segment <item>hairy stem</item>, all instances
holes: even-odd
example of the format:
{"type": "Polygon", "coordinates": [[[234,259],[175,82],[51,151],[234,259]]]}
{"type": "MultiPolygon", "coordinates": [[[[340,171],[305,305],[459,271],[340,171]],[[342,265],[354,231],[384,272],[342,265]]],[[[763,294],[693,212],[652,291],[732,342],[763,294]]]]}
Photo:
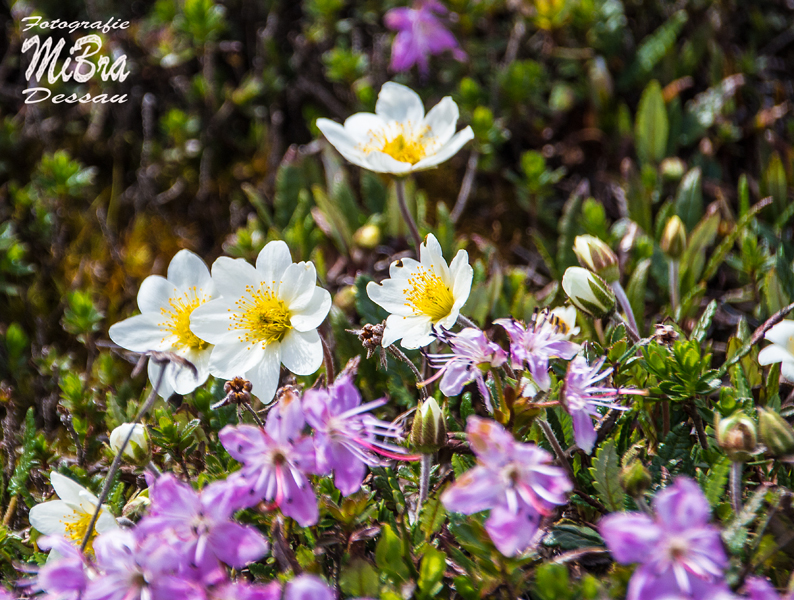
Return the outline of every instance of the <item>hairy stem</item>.
{"type": "Polygon", "coordinates": [[[168,363],[163,362],[156,382],[149,396],[135,417],[127,435],[112,462],[97,502],[96,509],[90,521],[80,547],[81,552],[85,552],[97,521],[103,506],[109,494],[112,483],[121,464],[124,452],[134,432],[134,427],[146,413],[150,410],[158,396],[158,391],[162,383],[168,363]]]}
{"type": "Polygon", "coordinates": [[[680,303],[679,292],[679,262],[676,260],[669,260],[669,279],[670,297],[672,312],[674,315],[680,303]]]}
{"type": "Polygon", "coordinates": [[[628,324],[637,336],[639,339],[639,329],[629,300],[622,286],[619,281],[615,281],[611,285],[616,297],[626,316],[628,324]]]}
{"type": "Polygon", "coordinates": [[[639,335],[635,329],[616,311],[612,314],[611,318],[616,325],[622,324],[625,328],[628,336],[631,342],[635,344],[640,341],[639,335]]]}
{"type": "Polygon", "coordinates": [[[459,313],[457,320],[457,324],[461,325],[463,327],[468,327],[478,329],[477,325],[470,319],[459,313]]]}
{"type": "Polygon", "coordinates": [[[260,428],[264,428],[264,423],[256,412],[253,408],[250,403],[246,402],[247,403],[243,403],[244,408],[251,414],[254,420],[260,428]]]}
{"type": "Polygon", "coordinates": [[[430,473],[433,463],[433,454],[421,454],[421,466],[419,486],[419,495],[416,508],[416,521],[418,521],[422,507],[428,496],[429,489],[430,473]]]}
{"type": "Polygon", "coordinates": [[[730,477],[730,494],[732,507],[735,515],[739,515],[742,509],[741,494],[742,473],[743,465],[741,462],[733,461],[731,466],[730,477]]]}
{"type": "Polygon", "coordinates": [[[417,226],[407,206],[405,195],[405,177],[398,177],[395,180],[398,203],[403,218],[408,227],[411,236],[418,256],[419,254],[419,250],[422,240],[417,226]]]}
{"type": "Polygon", "coordinates": [[[565,469],[569,476],[572,482],[575,482],[574,474],[570,464],[563,450],[553,432],[548,422],[542,419],[538,419],[537,422],[541,428],[545,436],[551,445],[558,460],[565,469]]]}
{"type": "Polygon", "coordinates": [[[322,343],[324,366],[325,366],[327,383],[330,386],[333,382],[335,378],[335,371],[333,357],[331,350],[323,335],[319,335],[322,343]]]}

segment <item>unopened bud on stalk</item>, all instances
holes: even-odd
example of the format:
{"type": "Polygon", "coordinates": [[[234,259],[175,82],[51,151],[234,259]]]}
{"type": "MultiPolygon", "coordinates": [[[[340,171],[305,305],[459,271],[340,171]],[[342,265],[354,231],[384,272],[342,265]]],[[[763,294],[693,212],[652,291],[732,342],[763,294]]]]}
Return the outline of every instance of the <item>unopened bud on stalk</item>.
{"type": "Polygon", "coordinates": [[[774,411],[763,408],[759,408],[759,432],[761,439],[773,456],[781,456],[794,454],[794,430],[784,418],[774,411]]]}
{"type": "Polygon", "coordinates": [[[646,467],[638,460],[632,460],[630,463],[622,468],[619,474],[619,481],[626,493],[633,497],[641,496],[650,486],[652,482],[652,478],[650,473],[646,467]]]}
{"type": "Polygon", "coordinates": [[[756,426],[753,420],[741,411],[736,411],[728,418],[720,419],[718,414],[715,414],[715,426],[718,444],[733,462],[745,462],[749,460],[757,445],[756,426]]]}
{"type": "Polygon", "coordinates": [[[687,240],[687,235],[685,226],[682,220],[676,214],[667,221],[660,243],[662,251],[672,260],[680,260],[683,255],[686,248],[687,240]]]}
{"type": "Polygon", "coordinates": [[[412,427],[410,437],[411,442],[415,449],[423,454],[433,454],[447,444],[447,432],[443,412],[434,398],[429,398],[417,408],[412,427]]]}
{"type": "Polygon", "coordinates": [[[565,292],[573,304],[580,310],[594,318],[603,318],[611,316],[616,311],[616,298],[613,291],[601,277],[581,267],[569,267],[563,275],[562,285],[565,292]]]}
{"type": "Polygon", "coordinates": [[[581,266],[595,273],[604,279],[608,284],[618,280],[620,276],[619,265],[617,256],[607,244],[598,238],[590,235],[583,235],[575,237],[574,251],[581,266]]]}
{"type": "Polygon", "coordinates": [[[129,459],[137,463],[143,464],[149,461],[149,441],[145,426],[141,424],[136,424],[124,423],[113,430],[110,435],[109,440],[110,445],[114,452],[118,453],[132,428],[132,435],[124,451],[124,457],[129,459]]]}
{"type": "Polygon", "coordinates": [[[374,249],[380,243],[381,237],[381,230],[377,225],[369,223],[363,226],[354,233],[353,238],[354,243],[361,248],[366,249],[374,249]]]}

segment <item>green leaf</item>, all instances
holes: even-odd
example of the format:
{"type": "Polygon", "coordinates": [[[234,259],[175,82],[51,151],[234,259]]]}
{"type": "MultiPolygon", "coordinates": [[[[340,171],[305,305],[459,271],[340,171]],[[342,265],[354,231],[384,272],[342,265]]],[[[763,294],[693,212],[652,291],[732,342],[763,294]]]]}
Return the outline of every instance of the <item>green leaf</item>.
{"type": "Polygon", "coordinates": [[[572,597],[574,592],[569,580],[569,575],[567,567],[563,565],[551,563],[541,565],[537,570],[534,585],[535,592],[541,600],[566,600],[572,597]]]}
{"type": "Polygon", "coordinates": [[[402,542],[396,534],[389,524],[384,524],[381,529],[381,536],[376,548],[375,555],[375,559],[377,567],[392,577],[396,583],[407,582],[410,578],[410,572],[403,559],[402,542]]]}
{"type": "Polygon", "coordinates": [[[702,180],[702,173],[700,167],[695,167],[684,176],[678,189],[675,201],[675,211],[685,224],[687,231],[692,231],[697,224],[703,213],[702,180]]]}
{"type": "Polygon", "coordinates": [[[572,550],[584,547],[600,546],[604,546],[604,540],[597,531],[590,527],[564,523],[563,524],[555,525],[543,539],[543,545],[553,547],[558,547],[563,551],[572,550]]]}
{"type": "MultiPolygon", "coordinates": [[[[652,260],[648,258],[640,261],[634,269],[627,285],[626,292],[629,302],[638,324],[639,329],[643,329],[644,319],[645,300],[648,276],[652,260]]],[[[642,335],[642,331],[638,332],[642,335]]]]}
{"type": "Polygon", "coordinates": [[[421,523],[421,528],[425,535],[425,539],[429,540],[431,536],[439,530],[445,519],[446,515],[446,511],[443,505],[437,496],[428,499],[423,506],[420,519],[421,523]]]}
{"type": "Polygon", "coordinates": [[[668,140],[669,126],[667,114],[661,86],[657,80],[653,80],[648,84],[643,92],[638,109],[635,127],[635,141],[637,153],[641,161],[658,163],[664,158],[668,140]]]}
{"type": "Polygon", "coordinates": [[[763,175],[762,188],[765,195],[772,196],[776,215],[780,214],[786,209],[787,203],[787,186],[785,169],[779,153],[775,152],[772,156],[763,175]]]}
{"type": "Polygon", "coordinates": [[[420,571],[418,583],[419,592],[418,596],[419,600],[433,597],[440,591],[446,565],[446,554],[432,547],[427,547],[420,565],[420,571]]]}
{"type": "Polygon", "coordinates": [[[597,450],[592,466],[589,470],[594,479],[593,484],[598,493],[599,498],[610,511],[622,511],[625,494],[619,483],[619,476],[620,465],[615,446],[614,440],[609,440],[597,450]]]}
{"type": "Polygon", "coordinates": [[[722,459],[711,468],[705,480],[704,491],[706,497],[713,508],[717,506],[725,491],[731,466],[731,460],[727,457],[722,457],[722,459]]]}
{"type": "Polygon", "coordinates": [[[350,564],[343,568],[340,576],[339,583],[341,589],[346,595],[356,597],[375,597],[379,595],[379,578],[377,573],[370,563],[363,559],[353,559],[350,564]]]}
{"type": "Polygon", "coordinates": [[[712,300],[707,306],[704,312],[693,331],[690,339],[702,344],[705,339],[707,333],[710,328],[718,307],[716,300],[712,300]]]}

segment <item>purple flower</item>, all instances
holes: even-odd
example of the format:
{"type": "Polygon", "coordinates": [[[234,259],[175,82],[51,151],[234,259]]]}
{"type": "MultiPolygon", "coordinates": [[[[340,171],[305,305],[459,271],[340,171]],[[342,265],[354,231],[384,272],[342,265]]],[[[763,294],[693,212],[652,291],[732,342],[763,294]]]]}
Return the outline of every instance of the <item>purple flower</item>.
{"type": "Polygon", "coordinates": [[[567,494],[573,487],[563,469],[551,465],[552,458],[550,454],[533,444],[518,443],[497,421],[470,416],[467,423],[467,433],[471,447],[478,459],[478,465],[466,473],[444,492],[441,499],[446,508],[453,511],[469,514],[491,509],[491,513],[485,524],[487,532],[499,551],[506,556],[512,556],[528,548],[532,543],[542,517],[549,514],[556,505],[565,505],[567,494]]]}
{"type": "Polygon", "coordinates": [[[604,517],[599,524],[599,530],[615,560],[623,564],[640,563],[630,581],[627,600],[650,600],[667,596],[704,598],[710,593],[723,590],[722,576],[728,561],[722,545],[719,528],[709,524],[711,507],[696,482],[686,477],[679,477],[674,484],[659,492],[653,500],[655,519],[643,513],[615,513],[604,517]]]}
{"type": "Polygon", "coordinates": [[[782,596],[781,597],[767,579],[759,577],[749,577],[745,584],[745,591],[751,600],[792,600],[794,594],[789,593],[782,596]]]}
{"type": "Polygon", "coordinates": [[[580,349],[579,345],[569,340],[570,328],[548,311],[542,311],[526,328],[514,319],[498,319],[493,322],[500,325],[506,330],[511,342],[510,349],[513,367],[519,369],[526,365],[537,387],[544,391],[548,391],[551,381],[549,374],[549,360],[553,358],[571,359],[580,349]]]}
{"type": "MultiPolygon", "coordinates": [[[[38,545],[42,550],[51,549],[50,560],[38,569],[35,579],[19,584],[24,587],[29,587],[35,591],[44,591],[46,600],[78,600],[85,590],[89,580],[86,568],[87,564],[86,558],[78,548],[68,540],[60,536],[53,535],[44,537],[38,540],[38,545]]],[[[1,595],[0,599],[5,600],[1,595]]]]}
{"type": "Polygon", "coordinates": [[[243,464],[243,468],[231,476],[230,480],[242,479],[251,498],[257,500],[262,499],[281,509],[284,515],[291,517],[302,526],[314,525],[319,517],[317,501],[307,474],[317,472],[314,446],[311,438],[302,433],[305,423],[304,415],[297,395],[284,396],[269,413],[264,429],[250,425],[226,426],[219,434],[220,440],[231,456],[243,464]]]}
{"type": "Polygon", "coordinates": [[[461,61],[466,60],[466,54],[461,50],[457,41],[436,15],[445,15],[448,11],[438,0],[418,0],[412,8],[402,7],[389,10],[383,18],[387,27],[398,32],[392,46],[391,69],[398,72],[410,70],[417,63],[422,76],[427,74],[429,56],[438,54],[451,49],[454,59],[461,61]]]}
{"type": "Polygon", "coordinates": [[[197,600],[204,597],[202,583],[186,576],[186,561],[182,551],[182,544],[177,539],[164,536],[156,536],[140,539],[132,531],[117,529],[98,536],[94,545],[98,575],[91,579],[82,600],[197,600]]]}
{"type": "Polygon", "coordinates": [[[496,344],[490,341],[481,330],[474,328],[465,328],[456,334],[444,331],[439,337],[452,348],[452,354],[428,354],[431,366],[440,370],[422,384],[427,384],[441,377],[439,388],[444,395],[450,397],[460,394],[464,386],[475,380],[489,410],[493,411],[490,393],[484,381],[489,368],[502,366],[507,360],[506,352],[496,344]]]}
{"type": "Polygon", "coordinates": [[[343,374],[327,389],[313,389],[306,392],[303,399],[303,407],[306,420],[315,430],[314,441],[318,471],[322,473],[334,472],[334,482],[345,497],[358,491],[366,473],[367,465],[374,466],[384,464],[376,453],[392,459],[405,460],[417,460],[416,456],[407,455],[404,448],[376,440],[376,436],[398,439],[402,433],[397,426],[364,413],[385,404],[387,400],[383,399],[361,404],[361,396],[348,374],[343,374]]]}
{"type": "Polygon", "coordinates": [[[589,455],[593,449],[597,436],[591,417],[602,418],[598,408],[603,407],[619,410],[628,410],[628,407],[624,407],[614,402],[619,396],[624,394],[645,395],[646,390],[622,389],[595,385],[607,377],[613,372],[612,367],[598,373],[604,362],[603,358],[590,367],[583,356],[577,356],[569,365],[561,400],[564,407],[571,416],[573,423],[574,437],[577,445],[589,455]]]}
{"type": "Polygon", "coordinates": [[[284,600],[336,600],[337,596],[335,592],[330,588],[318,577],[311,575],[300,575],[286,584],[284,600]]]}
{"type": "Polygon", "coordinates": [[[266,585],[261,585],[251,584],[241,581],[228,582],[216,587],[210,591],[208,596],[210,600],[281,600],[282,591],[280,583],[277,580],[266,585]]]}
{"type": "Polygon", "coordinates": [[[204,565],[206,559],[212,556],[232,567],[239,569],[263,557],[268,552],[268,543],[262,534],[254,528],[241,525],[230,520],[237,507],[236,492],[233,482],[220,481],[209,484],[200,494],[189,485],[177,480],[172,474],[164,474],[154,483],[150,490],[151,506],[149,515],[141,523],[141,529],[148,534],[161,534],[169,530],[187,545],[190,561],[193,565],[204,565]]]}

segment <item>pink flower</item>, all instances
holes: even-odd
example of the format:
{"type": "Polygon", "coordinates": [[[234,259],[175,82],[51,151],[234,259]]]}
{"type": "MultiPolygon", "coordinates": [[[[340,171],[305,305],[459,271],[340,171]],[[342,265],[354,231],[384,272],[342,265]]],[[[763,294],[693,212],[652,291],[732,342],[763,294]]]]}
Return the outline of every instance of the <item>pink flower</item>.
{"type": "Polygon", "coordinates": [[[376,436],[397,439],[401,437],[401,431],[397,426],[364,413],[387,403],[386,398],[362,404],[360,392],[353,384],[349,375],[343,374],[327,389],[313,389],[306,392],[302,401],[306,420],[315,430],[314,439],[318,472],[324,473],[334,472],[334,482],[345,497],[359,490],[368,466],[377,466],[385,463],[376,454],[398,460],[418,460],[417,456],[407,455],[405,448],[377,440],[376,436]]]}
{"type": "Polygon", "coordinates": [[[625,394],[644,395],[646,390],[622,389],[595,385],[612,373],[613,369],[609,368],[599,373],[604,362],[603,358],[590,367],[583,356],[577,356],[569,365],[561,400],[564,407],[571,416],[573,421],[574,437],[577,445],[589,455],[592,451],[597,437],[597,433],[593,425],[592,418],[601,419],[601,414],[598,409],[602,407],[628,411],[628,407],[624,407],[614,402],[621,395],[625,394]]]}
{"type": "Polygon", "coordinates": [[[243,464],[243,468],[229,479],[242,479],[252,500],[256,501],[263,499],[281,509],[283,514],[294,519],[303,527],[316,524],[319,516],[317,501],[307,474],[317,472],[314,446],[311,438],[302,433],[305,423],[300,401],[293,395],[286,395],[269,413],[264,429],[250,425],[226,426],[219,434],[220,440],[231,456],[243,464]]]}
{"type": "Polygon", "coordinates": [[[490,393],[484,381],[489,368],[502,366],[507,360],[506,352],[496,344],[490,341],[481,330],[474,328],[466,328],[455,334],[443,330],[439,337],[451,347],[453,354],[428,354],[431,366],[440,369],[436,374],[422,383],[427,384],[441,377],[439,388],[444,395],[449,397],[458,395],[468,383],[475,380],[489,410],[493,411],[490,393]]]}
{"type": "Polygon", "coordinates": [[[553,358],[571,359],[580,349],[579,344],[569,341],[570,333],[568,327],[547,310],[537,315],[526,328],[520,323],[514,319],[498,319],[493,322],[505,328],[511,342],[510,349],[513,367],[519,369],[525,365],[531,374],[535,384],[542,390],[548,391],[551,381],[549,374],[549,360],[553,358]]]}
{"type": "Polygon", "coordinates": [[[543,516],[549,515],[556,505],[564,505],[573,486],[563,469],[552,465],[552,455],[533,444],[518,443],[497,421],[470,416],[467,423],[469,442],[478,459],[478,464],[454,483],[440,498],[447,509],[466,514],[470,514],[490,509],[491,513],[485,524],[486,530],[499,551],[506,556],[511,556],[530,547],[543,516]]]}
{"type": "Polygon", "coordinates": [[[402,7],[389,10],[383,18],[387,27],[398,32],[392,45],[391,69],[398,72],[410,70],[417,63],[421,74],[427,75],[429,56],[439,54],[447,50],[451,50],[454,58],[459,61],[466,60],[466,54],[460,48],[456,39],[445,27],[436,15],[444,15],[448,11],[438,0],[418,0],[412,8],[402,7]]]}
{"type": "Polygon", "coordinates": [[[640,563],[630,581],[627,600],[652,600],[665,597],[706,598],[718,591],[726,589],[722,579],[724,570],[728,563],[718,528],[710,524],[710,507],[698,484],[686,477],[679,477],[674,484],[659,492],[653,502],[655,517],[635,512],[610,514],[600,521],[599,530],[615,560],[622,564],[640,563]]]}

